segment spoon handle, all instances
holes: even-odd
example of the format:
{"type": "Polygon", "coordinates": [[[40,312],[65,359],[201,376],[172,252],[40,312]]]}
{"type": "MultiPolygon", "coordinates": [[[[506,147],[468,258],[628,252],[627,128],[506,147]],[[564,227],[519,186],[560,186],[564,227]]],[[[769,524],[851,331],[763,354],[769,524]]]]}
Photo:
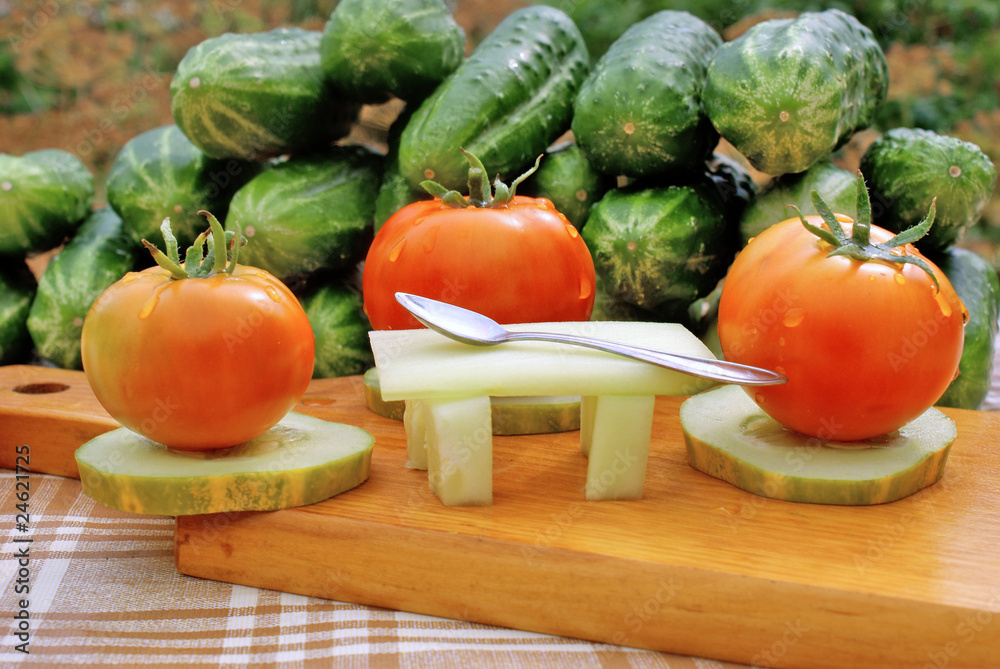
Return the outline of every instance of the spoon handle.
{"type": "Polygon", "coordinates": [[[655,350],[613,342],[566,334],[527,332],[512,332],[504,339],[509,340],[528,340],[557,342],[580,346],[603,351],[654,364],[701,378],[726,383],[750,386],[761,386],[785,383],[787,379],[784,375],[768,370],[717,359],[695,357],[655,350]]]}

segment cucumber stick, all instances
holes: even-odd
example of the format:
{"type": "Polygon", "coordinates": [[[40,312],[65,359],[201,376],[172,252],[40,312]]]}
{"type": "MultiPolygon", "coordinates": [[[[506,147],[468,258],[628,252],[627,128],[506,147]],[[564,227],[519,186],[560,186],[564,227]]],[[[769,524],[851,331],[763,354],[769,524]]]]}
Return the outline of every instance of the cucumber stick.
{"type": "Polygon", "coordinates": [[[591,64],[579,28],[560,10],[540,4],[512,12],[494,29],[441,85],[417,108],[401,134],[399,150],[399,171],[415,189],[428,178],[449,189],[464,191],[468,180],[468,162],[460,151],[461,147],[481,159],[491,180],[498,173],[509,178],[522,174],[549,145],[569,128],[574,97],[591,64]]]}
{"type": "Polygon", "coordinates": [[[371,434],[357,427],[330,422],[290,412],[270,431],[244,444],[214,451],[175,451],[123,428],[102,434],[81,446],[76,453],[84,493],[106,506],[133,513],[177,516],[235,511],[272,510],[315,503],[360,485],[368,478],[374,439],[371,434]]]}
{"type": "MultiPolygon", "coordinates": [[[[529,341],[510,342],[498,347],[474,347],[449,340],[429,329],[373,331],[369,334],[384,400],[392,400],[483,395],[491,396],[634,395],[686,395],[704,389],[708,383],[685,374],[607,353],[563,344],[529,341]]],[[[704,344],[688,330],[675,323],[601,321],[597,322],[533,323],[504,326],[511,330],[552,332],[581,335],[697,357],[714,357],[704,344]]]]}
{"type": "Polygon", "coordinates": [[[788,430],[772,419],[739,386],[723,386],[685,400],[680,409],[680,418],[690,466],[754,494],[787,501],[843,505],[869,505],[891,502],[910,495],[936,482],[943,473],[950,447],[957,434],[954,422],[938,410],[932,408],[893,434],[864,442],[826,442],[788,430]]]}
{"type": "Polygon", "coordinates": [[[715,29],[686,11],[663,10],[631,26],[598,61],[582,85],[575,100],[572,129],[577,142],[593,165],[605,173],[638,177],[670,170],[684,170],[700,166],[718,142],[718,135],[702,111],[701,94],[709,64],[722,39],[715,29]]]}
{"type": "MultiPolygon", "coordinates": [[[[372,331],[370,335],[383,398],[404,401],[409,467],[428,470],[430,488],[448,506],[492,504],[492,426],[490,397],[580,394],[581,449],[589,458],[584,496],[591,501],[639,499],[642,495],[656,395],[696,393],[708,384],[687,375],[594,350],[544,342],[512,342],[496,348],[467,346],[450,340],[430,330],[372,331]]],[[[567,322],[507,326],[514,330],[532,330],[584,335],[693,356],[714,357],[692,333],[675,323],[631,322],[567,322]]]]}
{"type": "Polygon", "coordinates": [[[871,31],[853,17],[835,8],[821,12],[804,12],[794,19],[771,19],[757,24],[740,36],[718,48],[709,67],[702,98],[706,113],[721,136],[735,146],[758,170],[774,175],[802,172],[844,143],[857,130],[871,125],[876,109],[886,98],[889,81],[886,57],[871,31]]]}

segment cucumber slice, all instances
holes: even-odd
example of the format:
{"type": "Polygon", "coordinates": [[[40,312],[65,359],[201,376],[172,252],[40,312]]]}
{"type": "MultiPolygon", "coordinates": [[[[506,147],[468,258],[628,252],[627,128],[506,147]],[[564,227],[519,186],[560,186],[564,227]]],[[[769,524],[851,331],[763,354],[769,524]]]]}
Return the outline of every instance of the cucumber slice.
{"type": "Polygon", "coordinates": [[[127,512],[175,516],[251,510],[273,510],[315,503],[360,485],[369,477],[374,437],[358,427],[334,423],[295,413],[290,413],[271,430],[244,444],[214,451],[186,452],[173,450],[123,428],[103,434],[82,445],[76,452],[83,492],[104,505],[127,512]]]}
{"type": "Polygon", "coordinates": [[[790,431],[765,414],[742,389],[736,386],[722,386],[685,400],[679,411],[689,462],[692,467],[754,494],[787,501],[839,505],[870,505],[891,502],[908,496],[936,482],[943,474],[948,453],[957,432],[954,421],[933,407],[897,431],[874,439],[856,442],[826,442],[790,431]]]}
{"type": "MultiPolygon", "coordinates": [[[[499,436],[511,436],[531,434],[546,434],[578,430],[580,426],[580,396],[555,396],[491,397],[492,426],[493,434],[499,436]]],[[[365,372],[363,380],[366,408],[383,417],[400,421],[404,420],[405,400],[386,401],[382,398],[377,369],[373,367],[365,372]]]]}
{"type": "MultiPolygon", "coordinates": [[[[506,396],[615,395],[691,395],[713,384],[683,373],[599,351],[557,343],[537,341],[517,341],[494,347],[476,347],[452,341],[428,329],[374,330],[369,333],[383,397],[388,400],[485,395],[492,397],[506,396]]],[[[587,336],[691,356],[713,357],[708,348],[691,332],[678,323],[590,321],[577,322],[512,324],[506,326],[509,330],[555,332],[587,336]]]]}

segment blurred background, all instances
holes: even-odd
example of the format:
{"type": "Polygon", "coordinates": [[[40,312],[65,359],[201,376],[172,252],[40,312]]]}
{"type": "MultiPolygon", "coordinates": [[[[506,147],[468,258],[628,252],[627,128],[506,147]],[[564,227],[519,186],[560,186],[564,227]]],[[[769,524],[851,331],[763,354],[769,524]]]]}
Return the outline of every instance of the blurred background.
{"type": "MultiPolygon", "coordinates": [[[[172,73],[189,48],[208,37],[228,32],[251,32],[289,25],[321,31],[337,0],[89,0],[0,0],[0,152],[17,155],[42,148],[61,148],[78,156],[96,175],[97,205],[104,204],[103,182],[112,161],[123,144],[141,132],[171,122],[169,88],[172,73]]],[[[849,167],[881,129],[903,126],[926,128],[974,142],[1000,165],[1000,1],[991,0],[846,0],[839,2],[811,2],[807,0],[687,0],[556,0],[545,3],[559,6],[577,20],[595,58],[630,24],[662,8],[686,9],[712,24],[730,39],[760,19],[800,11],[838,7],[852,13],[871,28],[887,53],[891,75],[889,99],[880,112],[878,127],[860,133],[838,158],[849,167]]],[[[451,6],[472,47],[511,11],[531,3],[511,0],[452,0],[451,6]]],[[[963,242],[1000,268],[1000,196],[995,195],[976,230],[963,242]]],[[[394,114],[392,107],[366,109],[359,126],[376,140],[394,114]]]]}

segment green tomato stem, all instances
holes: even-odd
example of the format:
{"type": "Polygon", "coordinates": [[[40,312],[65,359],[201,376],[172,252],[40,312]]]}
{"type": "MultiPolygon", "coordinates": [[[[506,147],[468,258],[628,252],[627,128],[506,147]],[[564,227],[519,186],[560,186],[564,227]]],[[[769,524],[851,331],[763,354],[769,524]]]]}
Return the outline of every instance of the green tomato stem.
{"type": "Polygon", "coordinates": [[[834,247],[829,256],[844,255],[860,262],[875,260],[898,264],[913,264],[924,270],[931,277],[936,289],[940,289],[939,281],[929,263],[921,257],[894,253],[892,249],[915,242],[927,234],[933,223],[936,213],[936,197],[931,203],[928,214],[922,221],[882,243],[873,243],[870,236],[871,228],[871,208],[870,199],[863,175],[858,171],[857,176],[857,217],[853,223],[850,238],[845,232],[831,209],[816,191],[811,192],[812,201],[826,227],[815,226],[808,222],[795,205],[787,205],[795,211],[806,229],[834,247]]]}
{"type": "Polygon", "coordinates": [[[164,238],[167,252],[163,253],[153,244],[143,238],[142,243],[150,252],[157,265],[169,271],[172,279],[203,278],[220,273],[232,274],[236,267],[239,248],[246,243],[239,224],[235,224],[236,231],[226,231],[214,215],[206,211],[198,211],[209,220],[209,230],[202,232],[187,250],[183,264],[179,262],[178,244],[171,230],[169,218],[164,219],[160,228],[164,238]]]}
{"type": "Polygon", "coordinates": [[[456,190],[449,190],[431,180],[422,181],[421,186],[431,195],[441,200],[445,205],[456,208],[465,208],[471,206],[478,208],[501,208],[507,206],[515,196],[517,186],[525,179],[537,170],[542,156],[538,157],[532,167],[513,181],[509,187],[501,181],[498,175],[495,179],[492,191],[489,183],[486,169],[478,158],[461,147],[460,152],[465,156],[470,165],[468,176],[468,199],[456,190]]]}

